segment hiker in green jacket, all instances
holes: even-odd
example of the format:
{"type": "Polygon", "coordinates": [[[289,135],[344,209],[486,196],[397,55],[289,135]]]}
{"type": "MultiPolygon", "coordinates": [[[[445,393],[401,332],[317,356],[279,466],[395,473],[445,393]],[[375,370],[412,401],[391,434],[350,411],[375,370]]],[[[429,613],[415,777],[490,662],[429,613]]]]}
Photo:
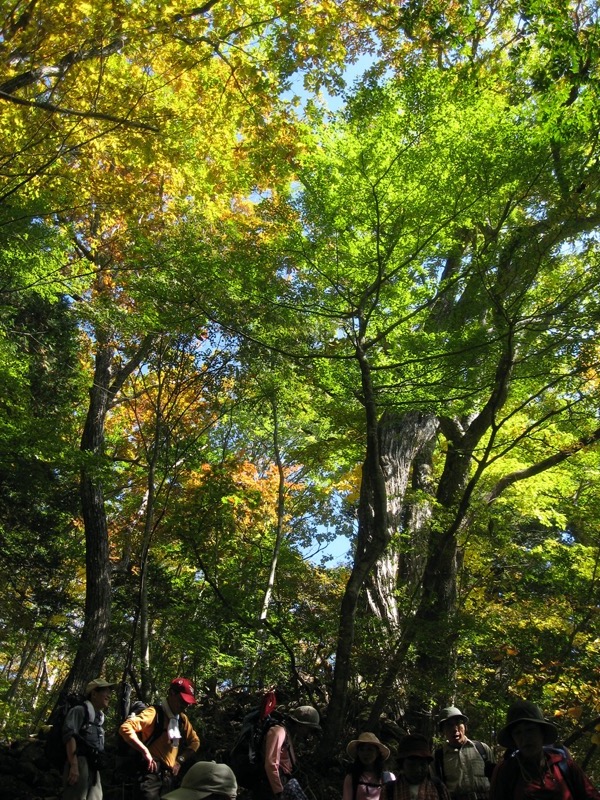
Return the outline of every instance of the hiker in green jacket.
{"type": "Polygon", "coordinates": [[[446,785],[453,800],[488,800],[490,790],[490,778],[494,768],[495,760],[491,749],[487,744],[469,739],[466,732],[468,717],[455,706],[451,706],[442,710],[438,720],[439,729],[446,739],[446,743],[434,753],[434,769],[436,774],[446,785]]]}

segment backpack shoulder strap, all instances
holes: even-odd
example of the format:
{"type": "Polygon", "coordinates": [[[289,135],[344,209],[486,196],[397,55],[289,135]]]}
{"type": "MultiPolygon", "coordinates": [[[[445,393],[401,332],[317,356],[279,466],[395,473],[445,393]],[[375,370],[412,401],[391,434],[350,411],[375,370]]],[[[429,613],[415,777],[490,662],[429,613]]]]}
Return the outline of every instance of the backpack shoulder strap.
{"type": "Polygon", "coordinates": [[[155,712],[154,724],[152,732],[144,744],[148,747],[158,739],[163,732],[164,724],[164,711],[161,705],[153,704],[151,707],[155,712]]]}
{"type": "Polygon", "coordinates": [[[573,776],[570,769],[570,755],[568,751],[565,747],[559,745],[555,745],[546,749],[552,753],[558,753],[561,755],[561,759],[557,763],[557,765],[569,790],[574,797],[578,795],[574,789],[573,784],[573,776]]]}
{"type": "Polygon", "coordinates": [[[490,779],[495,766],[494,762],[489,760],[489,756],[487,751],[485,747],[481,741],[476,740],[472,740],[476,748],[484,763],[484,773],[488,780],[490,779]]]}
{"type": "Polygon", "coordinates": [[[432,776],[431,779],[436,789],[438,796],[439,800],[446,799],[447,795],[444,790],[445,789],[445,785],[441,779],[436,776],[432,776]]]}
{"type": "Polygon", "coordinates": [[[434,762],[435,770],[438,776],[442,782],[445,782],[444,763],[444,756],[443,747],[437,747],[434,752],[434,762]]]}
{"type": "Polygon", "coordinates": [[[87,730],[87,729],[93,722],[95,718],[95,713],[90,711],[88,706],[85,701],[78,704],[82,706],[84,714],[83,719],[78,731],[78,735],[80,735],[87,730]]]}

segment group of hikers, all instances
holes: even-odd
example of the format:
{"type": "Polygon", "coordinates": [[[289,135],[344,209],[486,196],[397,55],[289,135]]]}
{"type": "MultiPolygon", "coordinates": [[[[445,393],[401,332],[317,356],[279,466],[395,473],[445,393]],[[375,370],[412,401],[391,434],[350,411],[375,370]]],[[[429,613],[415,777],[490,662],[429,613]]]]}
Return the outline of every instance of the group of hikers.
{"type": "MultiPolygon", "coordinates": [[[[557,744],[557,727],[545,718],[537,704],[521,699],[509,706],[505,724],[497,735],[498,744],[506,751],[498,761],[489,745],[467,737],[468,717],[454,706],[443,709],[438,719],[438,729],[446,742],[432,751],[429,739],[419,733],[406,734],[396,743],[392,773],[385,768],[392,751],[373,732],[365,731],[347,745],[346,751],[352,762],[342,785],[343,800],[600,800],[600,794],[566,748],[557,744]]],[[[319,711],[310,705],[302,705],[274,718],[257,746],[258,778],[254,785],[239,785],[234,771],[229,764],[195,760],[200,740],[184,710],[197,703],[193,685],[187,678],[174,678],[163,701],[130,715],[119,727],[119,735],[137,758],[133,763],[135,795],[138,800],[233,800],[242,788],[251,791],[253,800],[306,800],[306,795],[294,775],[296,764],[295,745],[310,734],[321,732],[319,711]]],[[[104,752],[104,716],[115,685],[98,678],[87,684],[85,704],[73,706],[63,722],[62,735],[66,753],[63,800],[102,800],[101,768],[95,754],[104,752]]]]}

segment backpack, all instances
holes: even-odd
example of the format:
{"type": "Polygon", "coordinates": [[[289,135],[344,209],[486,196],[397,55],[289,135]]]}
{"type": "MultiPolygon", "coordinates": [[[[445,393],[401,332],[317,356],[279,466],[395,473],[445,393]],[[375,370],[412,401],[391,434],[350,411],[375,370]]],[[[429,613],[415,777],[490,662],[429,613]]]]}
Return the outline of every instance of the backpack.
{"type": "MultiPolygon", "coordinates": [[[[476,740],[471,740],[475,746],[484,763],[484,776],[490,780],[495,767],[495,763],[489,760],[486,750],[481,742],[476,740]]],[[[440,779],[445,783],[445,777],[443,761],[443,747],[438,747],[434,753],[434,758],[435,770],[440,779]]]]}
{"type": "Polygon", "coordinates": [[[78,738],[90,726],[94,718],[89,718],[89,710],[85,703],[85,698],[79,694],[71,694],[60,697],[56,707],[52,712],[48,721],[49,730],[46,734],[44,745],[44,753],[51,767],[62,773],[67,758],[66,747],[63,741],[63,725],[69,711],[77,705],[82,705],[86,710],[86,715],[78,733],[78,738]]]}
{"type": "MultiPolygon", "coordinates": [[[[148,737],[143,740],[145,745],[149,748],[162,734],[164,730],[165,716],[165,712],[161,704],[155,704],[149,705],[142,701],[136,701],[131,704],[129,712],[126,719],[139,715],[144,710],[149,707],[154,708],[155,712],[154,722],[152,731],[148,737]]],[[[118,749],[121,755],[139,754],[119,735],[118,749]]],[[[185,738],[184,733],[181,728],[181,719],[179,716],[178,721],[182,746],[185,746],[185,738]]]]}
{"type": "Polygon", "coordinates": [[[259,787],[265,776],[263,753],[264,738],[268,730],[275,725],[282,725],[284,721],[284,716],[275,712],[276,700],[275,692],[271,691],[264,696],[259,708],[248,713],[242,720],[242,726],[239,736],[229,754],[228,762],[235,775],[239,785],[253,791],[259,787]]]}
{"type": "MultiPolygon", "coordinates": [[[[137,779],[137,775],[142,769],[143,760],[141,754],[129,744],[121,735],[117,732],[117,753],[113,775],[113,779],[116,784],[133,785],[137,779]]],[[[165,713],[161,704],[151,705],[155,710],[154,724],[150,735],[143,741],[148,748],[162,735],[164,729],[165,713]]],[[[139,700],[132,703],[127,698],[126,707],[120,712],[126,714],[122,722],[140,714],[144,710],[150,706],[144,702],[139,700]]],[[[185,747],[186,740],[181,725],[181,719],[179,719],[179,727],[182,738],[180,747],[185,747]]],[[[178,778],[183,777],[184,772],[179,772],[178,778]]]]}
{"type": "MultiPolygon", "coordinates": [[[[576,798],[581,796],[574,781],[574,777],[570,770],[571,756],[567,748],[557,744],[550,746],[543,746],[544,753],[557,754],[561,754],[561,759],[557,765],[572,796],[576,798]]],[[[505,760],[510,761],[512,765],[518,765],[512,769],[510,785],[512,786],[511,797],[517,783],[519,775],[518,762],[516,756],[517,750],[509,751],[505,756],[505,760]]]]}

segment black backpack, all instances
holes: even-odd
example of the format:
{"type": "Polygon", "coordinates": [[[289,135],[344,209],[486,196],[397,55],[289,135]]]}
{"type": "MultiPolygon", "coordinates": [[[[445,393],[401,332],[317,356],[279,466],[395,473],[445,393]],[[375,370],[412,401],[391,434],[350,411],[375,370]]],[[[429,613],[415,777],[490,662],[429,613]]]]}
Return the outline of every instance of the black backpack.
{"type": "Polygon", "coordinates": [[[92,724],[94,717],[90,719],[88,707],[84,705],[86,700],[81,694],[70,694],[60,698],[48,721],[49,729],[45,736],[44,751],[46,757],[52,768],[62,772],[67,759],[66,747],[63,741],[62,728],[67,715],[71,709],[78,705],[82,705],[87,711],[77,737],[79,741],[83,732],[92,724]]]}
{"type": "Polygon", "coordinates": [[[269,692],[263,699],[260,707],[248,713],[242,720],[242,726],[239,736],[229,754],[228,762],[236,777],[238,784],[248,790],[256,790],[265,779],[263,744],[266,734],[271,727],[284,724],[284,716],[274,711],[276,701],[274,692],[269,692]]]}

